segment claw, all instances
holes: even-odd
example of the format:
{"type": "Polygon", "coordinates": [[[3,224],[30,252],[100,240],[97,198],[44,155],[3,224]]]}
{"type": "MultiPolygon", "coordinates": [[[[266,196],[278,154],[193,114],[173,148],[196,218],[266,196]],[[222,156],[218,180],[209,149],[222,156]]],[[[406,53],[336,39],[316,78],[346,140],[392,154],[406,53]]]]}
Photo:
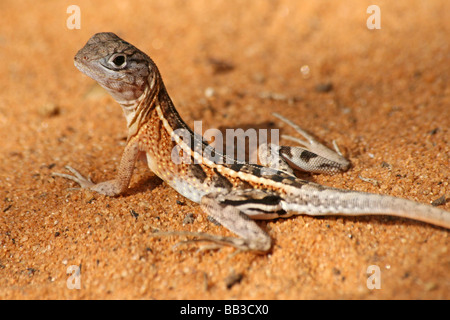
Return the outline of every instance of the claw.
{"type": "Polygon", "coordinates": [[[272,113],[273,115],[290,126],[296,131],[308,140],[309,143],[306,142],[294,137],[288,136],[283,136],[283,138],[297,142],[302,145],[306,147],[317,143],[317,141],[312,136],[302,129],[297,125],[283,116],[277,113],[272,113]]]}
{"type": "Polygon", "coordinates": [[[73,175],[62,173],[54,172],[50,175],[61,177],[66,179],[71,180],[77,183],[83,188],[89,188],[95,185],[90,178],[86,178],[73,168],[69,166],[65,166],[65,169],[71,172],[73,175]]]}
{"type": "MultiPolygon", "coordinates": [[[[234,247],[240,251],[254,251],[248,247],[248,246],[242,239],[222,236],[218,236],[205,233],[194,232],[184,231],[168,231],[166,232],[155,232],[151,234],[151,237],[176,236],[189,236],[196,237],[193,239],[183,240],[174,245],[174,247],[184,244],[189,244],[201,242],[208,242],[211,244],[210,248],[207,247],[202,248],[206,250],[210,249],[214,250],[226,246],[234,247]]],[[[201,246],[200,250],[202,250],[201,246]]]]}

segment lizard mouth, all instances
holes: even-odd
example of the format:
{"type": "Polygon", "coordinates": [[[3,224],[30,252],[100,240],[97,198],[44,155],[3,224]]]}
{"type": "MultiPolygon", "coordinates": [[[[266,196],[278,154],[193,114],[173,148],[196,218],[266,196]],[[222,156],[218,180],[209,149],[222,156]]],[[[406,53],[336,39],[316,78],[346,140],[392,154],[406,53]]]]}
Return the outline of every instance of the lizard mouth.
{"type": "Polygon", "coordinates": [[[87,74],[87,70],[90,69],[85,66],[86,62],[87,61],[82,61],[87,59],[80,58],[77,53],[77,55],[74,58],[74,64],[76,68],[82,72],[82,73],[87,74]]]}
{"type": "Polygon", "coordinates": [[[82,65],[77,59],[77,57],[75,57],[74,62],[75,67],[81,71],[82,67],[82,65]]]}
{"type": "Polygon", "coordinates": [[[90,77],[91,78],[93,78],[94,73],[93,69],[87,68],[84,63],[80,62],[78,58],[77,60],[77,57],[75,57],[74,62],[75,67],[84,74],[90,77]]]}

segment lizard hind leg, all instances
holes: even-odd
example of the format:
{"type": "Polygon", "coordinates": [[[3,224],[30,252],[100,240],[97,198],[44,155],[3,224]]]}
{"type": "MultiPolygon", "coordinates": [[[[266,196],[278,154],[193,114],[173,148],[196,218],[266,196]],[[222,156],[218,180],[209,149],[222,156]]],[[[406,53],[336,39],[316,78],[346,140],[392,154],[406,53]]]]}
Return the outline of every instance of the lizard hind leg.
{"type": "Polygon", "coordinates": [[[271,247],[271,237],[254,222],[251,218],[256,215],[262,210],[267,214],[275,210],[282,210],[278,203],[274,205],[268,202],[264,203],[264,197],[270,197],[269,193],[259,190],[236,190],[226,193],[210,193],[202,197],[201,202],[201,206],[204,211],[216,221],[240,237],[238,238],[227,237],[228,244],[236,247],[240,249],[267,252],[271,247]]]}
{"type": "Polygon", "coordinates": [[[246,190],[235,190],[223,193],[219,192],[210,193],[203,196],[201,200],[201,208],[212,218],[223,226],[237,235],[238,237],[217,236],[205,233],[177,231],[164,232],[153,234],[153,236],[191,236],[195,238],[194,240],[189,240],[184,243],[204,241],[223,246],[231,246],[243,251],[252,251],[262,253],[267,253],[271,247],[271,239],[269,235],[257,225],[253,219],[271,219],[279,217],[285,213],[281,206],[281,198],[271,192],[260,190],[244,189],[246,190]]]}
{"type": "Polygon", "coordinates": [[[293,128],[298,133],[303,136],[305,140],[290,136],[282,135],[282,138],[293,141],[301,145],[302,147],[283,146],[279,147],[280,158],[282,158],[292,167],[304,171],[311,172],[332,174],[348,170],[350,166],[350,162],[345,158],[343,157],[336,144],[334,143],[335,151],[330,149],[316,140],[316,139],[291,121],[277,113],[273,113],[273,115],[293,128]]]}

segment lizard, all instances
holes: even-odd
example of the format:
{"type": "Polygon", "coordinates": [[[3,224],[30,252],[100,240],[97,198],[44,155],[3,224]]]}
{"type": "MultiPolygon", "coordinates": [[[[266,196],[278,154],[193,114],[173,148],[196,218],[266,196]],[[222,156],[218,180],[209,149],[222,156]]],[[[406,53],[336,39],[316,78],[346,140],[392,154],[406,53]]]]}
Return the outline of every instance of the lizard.
{"type": "Polygon", "coordinates": [[[151,171],[182,195],[199,204],[208,216],[238,236],[218,236],[205,233],[186,232],[170,233],[198,236],[197,240],[204,240],[245,250],[266,253],[272,248],[272,238],[254,221],[289,217],[300,214],[315,216],[339,215],[344,216],[373,215],[388,215],[417,220],[445,228],[450,229],[450,212],[428,205],[401,198],[329,187],[296,177],[290,167],[309,171],[330,173],[348,170],[350,163],[337,151],[333,152],[297,126],[280,115],[276,116],[296,129],[306,140],[296,140],[303,147],[286,147],[270,148],[269,153],[274,152],[280,156],[275,165],[269,161],[264,165],[235,160],[217,151],[198,134],[193,132],[181,118],[168,94],[157,66],[149,56],[110,31],[93,35],[74,58],[74,64],[79,70],[99,83],[122,107],[127,124],[128,138],[114,179],[98,183],[94,183],[69,165],[65,167],[71,174],[53,172],[54,175],[75,181],[82,188],[89,189],[107,196],[116,196],[124,193],[128,188],[137,158],[143,154],[151,171]],[[174,161],[173,150],[190,158],[190,162],[174,161]]]}

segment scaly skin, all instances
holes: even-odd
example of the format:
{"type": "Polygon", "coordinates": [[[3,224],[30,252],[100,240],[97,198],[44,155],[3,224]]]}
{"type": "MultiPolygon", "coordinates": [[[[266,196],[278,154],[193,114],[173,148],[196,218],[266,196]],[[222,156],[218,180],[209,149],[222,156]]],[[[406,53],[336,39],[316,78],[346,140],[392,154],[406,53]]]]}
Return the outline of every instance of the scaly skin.
{"type": "MultiPolygon", "coordinates": [[[[121,194],[128,188],[135,162],[140,153],[145,153],[150,169],[182,195],[200,204],[204,211],[215,220],[239,236],[239,238],[214,236],[205,234],[181,233],[197,236],[204,240],[230,245],[240,249],[267,252],[271,247],[271,238],[251,219],[271,219],[291,216],[295,214],[320,215],[345,215],[349,216],[385,214],[418,220],[450,229],[450,213],[431,206],[393,197],[332,188],[296,178],[289,169],[276,169],[233,160],[218,152],[213,152],[211,147],[199,136],[193,133],[178,114],[166,90],[156,65],[145,53],[111,33],[100,33],[93,36],[74,58],[76,67],[103,86],[122,107],[127,121],[128,139],[115,179],[97,184],[85,178],[74,169],[68,167],[72,174],[54,174],[73,180],[81,186],[109,196],[121,194]],[[177,163],[173,158],[173,148],[179,148],[192,161],[177,163]]],[[[324,172],[345,170],[350,166],[348,161],[316,141],[297,126],[297,130],[307,141],[299,141],[305,147],[281,147],[277,151],[284,162],[306,170],[324,172]]],[[[296,126],[280,116],[288,124],[296,126]]]]}

